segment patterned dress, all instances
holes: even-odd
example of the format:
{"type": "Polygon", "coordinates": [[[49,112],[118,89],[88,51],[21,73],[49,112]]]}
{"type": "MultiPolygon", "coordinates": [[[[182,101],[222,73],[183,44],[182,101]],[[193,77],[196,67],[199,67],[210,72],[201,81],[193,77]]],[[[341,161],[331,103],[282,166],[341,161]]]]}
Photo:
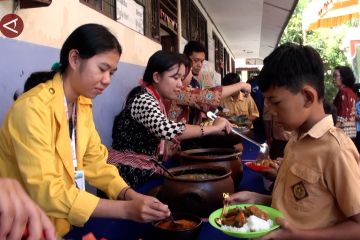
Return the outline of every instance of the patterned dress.
{"type": "Polygon", "coordinates": [[[333,103],[337,109],[337,122],[341,123],[340,127],[346,134],[348,136],[351,138],[355,138],[356,136],[355,112],[355,108],[356,96],[352,89],[348,87],[341,87],[335,98],[333,103]]]}
{"type": "MultiPolygon", "coordinates": [[[[202,119],[201,116],[201,112],[213,111],[220,105],[220,101],[222,94],[222,86],[206,89],[202,89],[190,87],[183,87],[177,96],[176,100],[168,100],[164,102],[167,114],[169,119],[177,122],[181,122],[189,124],[192,124],[191,120],[191,116],[195,117],[197,120],[195,124],[200,124],[202,119]],[[195,107],[196,111],[192,111],[195,107]]],[[[176,143],[170,141],[166,141],[164,159],[170,159],[179,149],[179,144],[174,144],[176,143]]],[[[186,145],[186,142],[191,142],[194,140],[186,140],[181,143],[186,145]]]]}
{"type": "MultiPolygon", "coordinates": [[[[190,117],[191,107],[195,107],[201,115],[200,109],[202,112],[213,111],[220,105],[220,101],[222,93],[222,87],[221,86],[202,90],[197,88],[186,87],[182,88],[182,90],[177,96],[177,100],[171,100],[165,101],[166,112],[167,112],[169,119],[178,122],[182,122],[192,124],[189,121],[190,117]]],[[[201,123],[201,118],[199,115],[199,120],[201,123]]]]}
{"type": "Polygon", "coordinates": [[[140,88],[126,103],[125,107],[115,119],[114,122],[112,135],[113,139],[112,148],[117,151],[110,150],[108,162],[117,166],[120,174],[127,183],[133,187],[139,186],[147,182],[150,178],[162,174],[162,170],[149,160],[154,159],[158,160],[158,158],[163,140],[168,140],[177,142],[177,136],[181,134],[185,128],[185,124],[181,122],[177,123],[168,119],[165,112],[162,102],[157,93],[146,88],[140,88]]]}

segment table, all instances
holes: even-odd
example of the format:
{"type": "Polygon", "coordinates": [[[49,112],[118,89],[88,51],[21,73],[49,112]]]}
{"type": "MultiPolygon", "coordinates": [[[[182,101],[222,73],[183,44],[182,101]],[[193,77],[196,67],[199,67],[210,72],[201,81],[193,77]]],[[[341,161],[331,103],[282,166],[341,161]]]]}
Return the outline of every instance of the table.
{"type": "MultiPolygon", "coordinates": [[[[152,227],[150,223],[139,223],[127,220],[99,218],[91,218],[85,225],[83,228],[79,228],[75,227],[71,232],[64,237],[64,239],[79,239],[91,231],[97,239],[103,238],[112,239],[137,240],[151,240],[152,227]]],[[[262,174],[254,172],[246,167],[244,168],[242,181],[238,185],[238,190],[248,190],[266,194],[270,193],[264,188],[262,174]]],[[[207,221],[207,219],[203,219],[203,223],[201,227],[201,231],[197,240],[233,240],[238,238],[231,237],[212,227],[207,221]]],[[[243,146],[244,148],[242,156],[242,160],[254,160],[258,154],[259,148],[246,141],[243,141],[243,146]]],[[[161,184],[161,180],[157,180],[147,184],[137,191],[144,193],[155,186],[161,184]]]]}

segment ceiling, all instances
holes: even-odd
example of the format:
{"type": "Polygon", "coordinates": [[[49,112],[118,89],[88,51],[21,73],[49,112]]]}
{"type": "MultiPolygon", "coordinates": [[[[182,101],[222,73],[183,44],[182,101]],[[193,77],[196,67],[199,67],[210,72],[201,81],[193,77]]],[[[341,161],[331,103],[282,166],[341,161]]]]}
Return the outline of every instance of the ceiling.
{"type": "Polygon", "coordinates": [[[241,58],[257,58],[264,59],[274,48],[277,44],[281,35],[289,20],[298,1],[299,0],[211,0],[198,0],[206,11],[228,46],[236,59],[241,58]]]}

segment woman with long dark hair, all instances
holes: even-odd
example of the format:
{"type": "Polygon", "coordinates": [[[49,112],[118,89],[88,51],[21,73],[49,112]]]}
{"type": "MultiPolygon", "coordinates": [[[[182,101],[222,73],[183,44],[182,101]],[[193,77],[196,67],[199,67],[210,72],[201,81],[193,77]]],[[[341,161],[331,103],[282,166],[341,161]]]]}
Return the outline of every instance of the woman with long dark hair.
{"type": "Polygon", "coordinates": [[[158,51],[151,56],[146,67],[143,77],[143,86],[135,87],[128,95],[124,109],[120,113],[115,119],[113,127],[113,139],[112,148],[118,151],[108,161],[117,166],[120,174],[131,186],[136,187],[142,185],[151,178],[162,174],[162,170],[155,165],[150,159],[159,160],[159,156],[163,155],[165,139],[176,143],[184,139],[199,137],[211,134],[222,134],[223,131],[230,132],[231,128],[230,123],[225,118],[217,118],[212,126],[204,126],[186,124],[182,122],[175,122],[168,119],[163,101],[166,99],[175,99],[182,87],[182,81],[185,75],[185,58],[180,54],[163,51],[158,51]]]}
{"type": "Polygon", "coordinates": [[[106,163],[108,156],[107,148],[103,145],[94,125],[91,100],[104,91],[110,84],[112,74],[116,71],[122,50],[120,45],[115,36],[104,27],[97,24],[87,24],[79,27],[71,33],[62,46],[60,54],[60,63],[54,66],[54,71],[35,74],[28,81],[26,87],[27,92],[20,96],[9,110],[0,131],[0,170],[1,176],[18,179],[34,201],[38,203],[54,223],[58,235],[63,236],[70,230],[71,225],[82,226],[91,217],[122,218],[143,222],[147,222],[160,219],[170,215],[168,207],[152,197],[142,195],[129,188],[119,175],[115,167],[106,163]],[[85,180],[90,184],[107,193],[111,200],[101,199],[85,190],[85,180]]]}

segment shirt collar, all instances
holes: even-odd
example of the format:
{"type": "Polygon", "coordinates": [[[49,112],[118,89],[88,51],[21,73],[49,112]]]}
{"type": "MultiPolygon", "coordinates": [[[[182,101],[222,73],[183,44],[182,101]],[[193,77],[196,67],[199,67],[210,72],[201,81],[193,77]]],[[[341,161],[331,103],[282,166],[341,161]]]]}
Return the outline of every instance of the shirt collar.
{"type": "Polygon", "coordinates": [[[239,95],[238,96],[238,97],[235,98],[231,96],[230,99],[232,101],[244,101],[245,96],[244,95],[241,91],[239,95]]]}
{"type": "Polygon", "coordinates": [[[309,131],[299,136],[299,132],[297,131],[294,132],[295,135],[299,140],[303,138],[308,135],[311,137],[316,138],[316,139],[322,137],[330,128],[334,127],[333,118],[332,120],[332,115],[328,115],[326,116],[315,124],[309,131]]]}

